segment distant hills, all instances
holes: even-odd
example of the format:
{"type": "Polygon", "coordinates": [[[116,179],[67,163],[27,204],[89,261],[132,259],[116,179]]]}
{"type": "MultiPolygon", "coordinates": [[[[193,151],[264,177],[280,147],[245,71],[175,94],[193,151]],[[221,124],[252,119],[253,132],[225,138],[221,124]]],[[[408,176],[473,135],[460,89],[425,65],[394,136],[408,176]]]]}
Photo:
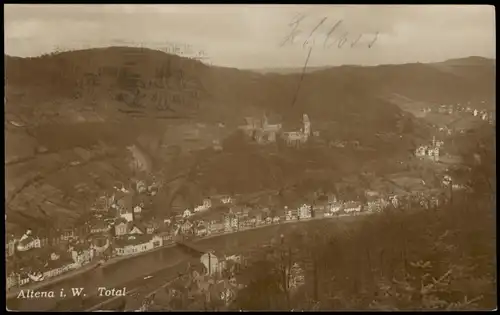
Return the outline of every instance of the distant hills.
{"type": "MultiPolygon", "coordinates": [[[[430,64],[387,65],[372,67],[346,66],[310,70],[299,85],[301,74],[296,71],[263,74],[253,71],[208,66],[198,61],[143,48],[113,47],[66,52],[33,58],[5,57],[6,98],[5,105],[7,199],[10,207],[35,216],[44,198],[54,198],[61,205],[67,204],[68,195],[72,195],[75,205],[67,209],[83,207],[83,193],[72,187],[86,181],[88,191],[98,192],[116,181],[141,176],[127,167],[133,157],[127,147],[135,144],[150,161],[150,171],[169,170],[171,176],[184,171],[189,163],[179,157],[191,154],[208,146],[216,139],[223,139],[232,134],[237,126],[243,124],[245,116],[261,116],[265,113],[280,120],[288,131],[299,128],[302,114],[307,113],[313,121],[313,130],[320,130],[326,142],[335,140],[358,141],[371,148],[380,145],[377,134],[408,134],[425,137],[427,127],[392,102],[393,94],[431,104],[486,100],[493,105],[495,93],[495,76],[494,61],[475,57],[430,64]],[[51,191],[44,196],[33,197],[32,185],[51,191]],[[77,161],[87,161],[80,166],[77,161]]],[[[238,158],[264,165],[270,163],[268,159],[253,159],[238,152],[238,158]]],[[[233,161],[226,157],[219,162],[215,159],[212,169],[217,169],[233,161]]],[[[242,181],[251,174],[242,172],[239,177],[242,181]]]]}
{"type": "MultiPolygon", "coordinates": [[[[440,65],[459,66],[494,66],[496,60],[488,58],[476,56],[472,56],[464,58],[449,59],[445,61],[441,62],[427,63],[428,64],[440,65]]],[[[264,74],[269,73],[286,74],[301,73],[305,69],[302,67],[290,67],[286,68],[271,68],[249,69],[248,70],[264,74]]],[[[309,73],[321,70],[325,70],[335,68],[334,66],[320,66],[316,67],[306,67],[306,73],[309,73]]],[[[353,65],[343,65],[349,67],[357,67],[359,66],[353,65]]],[[[422,63],[416,63],[419,64],[424,64],[422,63]]],[[[399,65],[402,66],[402,64],[399,65]]]]}

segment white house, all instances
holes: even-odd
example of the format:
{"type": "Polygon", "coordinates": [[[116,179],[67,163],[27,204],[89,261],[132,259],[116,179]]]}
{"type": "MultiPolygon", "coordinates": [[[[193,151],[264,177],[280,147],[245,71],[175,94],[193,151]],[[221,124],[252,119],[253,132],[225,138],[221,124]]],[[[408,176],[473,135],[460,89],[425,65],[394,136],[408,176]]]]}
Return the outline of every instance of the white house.
{"type": "Polygon", "coordinates": [[[153,248],[155,248],[163,246],[163,238],[160,236],[156,235],[154,236],[153,236],[150,242],[152,243],[153,248]]]}
{"type": "Polygon", "coordinates": [[[128,222],[126,222],[122,221],[115,225],[115,235],[118,236],[122,236],[127,234],[128,232],[128,226],[129,228],[128,222]]]}
{"type": "Polygon", "coordinates": [[[39,238],[33,238],[31,230],[27,230],[26,232],[21,238],[17,244],[17,247],[16,247],[18,251],[26,251],[35,248],[41,248],[41,242],[39,238]]]}
{"type": "Polygon", "coordinates": [[[194,210],[194,212],[199,212],[207,210],[211,208],[212,204],[211,200],[209,198],[205,198],[207,199],[204,199],[202,205],[197,206],[194,210]]]}
{"type": "Polygon", "coordinates": [[[136,189],[138,193],[143,193],[147,191],[147,186],[144,181],[140,180],[139,179],[136,183],[136,189]]]}
{"type": "Polygon", "coordinates": [[[188,218],[192,216],[192,212],[188,209],[184,210],[182,217],[184,218],[188,218]]]}
{"type": "Polygon", "coordinates": [[[120,214],[120,217],[124,219],[128,222],[132,222],[134,218],[132,212],[124,212],[120,214]]]}
{"type": "Polygon", "coordinates": [[[347,213],[351,213],[360,212],[361,210],[361,203],[357,202],[347,202],[344,206],[344,211],[347,213]]]}
{"type": "MultiPolygon", "coordinates": [[[[91,249],[86,249],[82,250],[72,250],[71,253],[73,261],[81,265],[86,263],[90,261],[93,257],[93,250],[91,249]]],[[[58,258],[57,259],[53,259],[53,260],[57,260],[58,258]]]]}
{"type": "Polygon", "coordinates": [[[147,240],[142,240],[133,235],[130,235],[127,240],[128,244],[124,244],[120,247],[116,247],[116,251],[117,255],[122,256],[123,256],[140,253],[140,252],[144,252],[150,250],[154,248],[154,242],[158,242],[160,240],[156,239],[153,242],[152,239],[145,241],[147,240]]]}
{"type": "Polygon", "coordinates": [[[330,204],[330,212],[333,213],[339,212],[342,208],[342,203],[340,202],[334,202],[330,204]]]}
{"type": "Polygon", "coordinates": [[[140,205],[136,205],[138,206],[135,206],[133,210],[134,214],[141,214],[142,212],[142,207],[140,205]]]}
{"type": "Polygon", "coordinates": [[[448,185],[452,184],[452,179],[449,175],[445,175],[443,178],[442,182],[443,186],[450,186],[448,185]]]}
{"type": "Polygon", "coordinates": [[[397,195],[392,195],[394,196],[389,196],[389,201],[391,202],[394,207],[398,207],[399,203],[399,199],[397,195]]]}
{"type": "Polygon", "coordinates": [[[304,219],[311,218],[311,210],[309,205],[305,204],[304,204],[298,208],[298,216],[301,218],[299,219],[304,219]]]}

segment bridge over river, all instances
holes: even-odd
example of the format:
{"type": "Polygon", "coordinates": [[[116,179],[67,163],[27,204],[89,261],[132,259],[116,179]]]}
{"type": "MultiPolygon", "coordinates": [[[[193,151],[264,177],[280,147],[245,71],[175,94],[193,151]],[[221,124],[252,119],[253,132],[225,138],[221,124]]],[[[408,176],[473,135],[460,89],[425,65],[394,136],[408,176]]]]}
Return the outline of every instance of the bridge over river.
{"type": "Polygon", "coordinates": [[[93,309],[97,306],[103,306],[99,309],[109,309],[106,302],[113,299],[108,296],[99,296],[99,288],[116,289],[126,288],[127,294],[127,299],[143,296],[159,287],[166,282],[178,276],[178,274],[186,270],[187,262],[198,263],[202,253],[213,250],[219,253],[229,255],[241,253],[246,248],[265,243],[274,237],[289,233],[299,226],[305,228],[318,222],[319,221],[304,221],[288,224],[271,225],[260,228],[215,236],[204,239],[178,241],[176,245],[163,248],[125,259],[109,265],[105,265],[53,284],[49,284],[39,291],[53,291],[56,297],[50,298],[25,299],[16,297],[7,298],[7,306],[9,310],[30,311],[80,311],[93,309]],[[73,296],[71,292],[73,288],[84,288],[81,296],[73,296]],[[62,291],[66,293],[65,297],[59,296],[62,291]]]}

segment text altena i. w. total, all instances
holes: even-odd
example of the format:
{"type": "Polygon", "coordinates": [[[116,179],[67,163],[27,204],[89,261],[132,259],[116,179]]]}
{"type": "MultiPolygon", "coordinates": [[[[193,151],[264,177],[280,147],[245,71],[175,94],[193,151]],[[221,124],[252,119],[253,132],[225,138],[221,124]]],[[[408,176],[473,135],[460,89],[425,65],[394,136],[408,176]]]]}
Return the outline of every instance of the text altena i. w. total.
{"type": "Polygon", "coordinates": [[[54,291],[45,291],[25,290],[21,290],[17,296],[17,298],[28,298],[26,299],[33,298],[53,298],[56,296],[55,295],[54,291]]]}

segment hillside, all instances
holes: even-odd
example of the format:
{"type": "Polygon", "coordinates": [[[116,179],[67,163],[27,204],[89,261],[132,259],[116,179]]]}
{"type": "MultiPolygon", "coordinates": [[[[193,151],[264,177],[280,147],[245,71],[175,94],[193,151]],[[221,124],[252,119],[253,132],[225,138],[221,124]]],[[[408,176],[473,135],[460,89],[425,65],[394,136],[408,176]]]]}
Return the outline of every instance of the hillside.
{"type": "MultiPolygon", "coordinates": [[[[313,130],[320,130],[324,141],[358,141],[367,149],[384,148],[370,159],[407,153],[416,138],[427,138],[427,127],[392,103],[388,96],[396,93],[424,101],[438,102],[454,99],[483,99],[494,95],[494,67],[486,65],[448,65],[446,71],[434,65],[419,64],[370,67],[345,66],[315,71],[304,76],[296,102],[291,106],[301,74],[263,74],[235,69],[206,66],[198,61],[143,48],[114,47],[60,53],[33,58],[4,57],[6,73],[5,121],[6,147],[7,205],[17,222],[29,220],[20,217],[58,217],[55,210],[45,204],[52,202],[67,215],[85,208],[89,197],[112,188],[113,184],[150,173],[165,172],[171,179],[185,172],[215,139],[222,140],[233,134],[236,126],[243,124],[245,116],[260,116],[265,112],[279,117],[288,131],[297,128],[303,113],[308,113],[313,123],[313,130]],[[129,163],[135,159],[144,160],[144,170],[132,170],[129,163]],[[127,147],[135,147],[133,154],[127,147]]],[[[199,179],[204,191],[221,190],[237,178],[242,192],[277,186],[270,170],[279,169],[290,177],[282,182],[298,180],[293,174],[307,166],[308,154],[303,156],[284,151],[270,159],[267,151],[254,152],[250,149],[216,155],[204,164],[203,175],[199,179]],[[225,167],[237,175],[234,179],[226,178],[231,172],[217,172],[225,167]],[[247,161],[250,170],[247,174],[239,161],[247,161]]],[[[336,156],[337,165],[320,165],[334,173],[360,157],[358,151],[333,152],[321,147],[319,156],[336,156]]],[[[167,190],[169,199],[187,182],[186,178],[167,190]]]]}

